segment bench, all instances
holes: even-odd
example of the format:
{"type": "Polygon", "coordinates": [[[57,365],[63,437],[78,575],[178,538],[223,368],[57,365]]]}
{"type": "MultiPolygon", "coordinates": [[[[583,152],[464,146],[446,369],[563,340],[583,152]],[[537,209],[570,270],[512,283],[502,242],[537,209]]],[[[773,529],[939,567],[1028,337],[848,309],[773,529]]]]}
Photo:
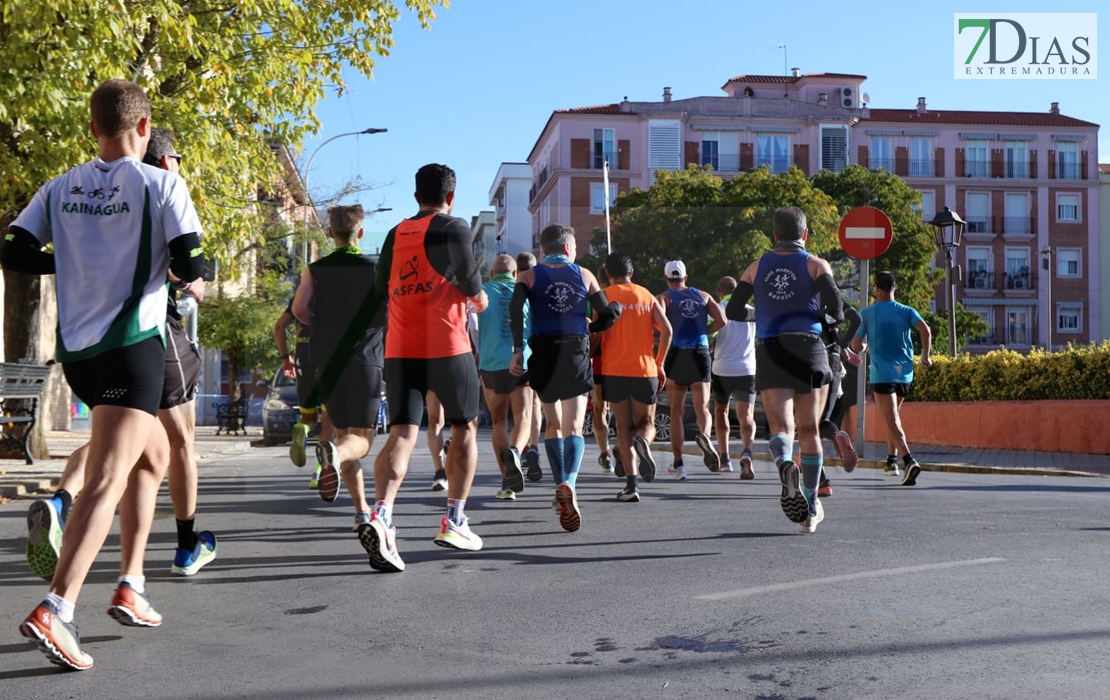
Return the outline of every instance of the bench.
{"type": "Polygon", "coordinates": [[[216,406],[217,432],[218,436],[223,430],[226,435],[241,433],[246,436],[246,426],[249,404],[251,396],[248,392],[241,392],[240,398],[236,403],[221,404],[216,406]]]}
{"type": "Polygon", "coordinates": [[[38,403],[52,368],[47,365],[16,363],[0,363],[0,445],[6,453],[14,453],[22,456],[28,465],[35,463],[29,451],[28,443],[36,421],[38,403]]]}

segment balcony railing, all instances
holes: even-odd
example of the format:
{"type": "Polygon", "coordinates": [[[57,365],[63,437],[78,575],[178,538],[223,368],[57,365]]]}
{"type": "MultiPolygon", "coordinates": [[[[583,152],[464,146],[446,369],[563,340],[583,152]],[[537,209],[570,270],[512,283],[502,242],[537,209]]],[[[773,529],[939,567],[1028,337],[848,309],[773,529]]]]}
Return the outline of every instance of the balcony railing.
{"type": "Polygon", "coordinates": [[[1032,225],[1033,221],[1031,217],[1025,216],[1021,217],[1005,216],[1003,219],[1003,235],[1029,235],[1034,233],[1032,225]]]}
{"type": "Polygon", "coordinates": [[[964,174],[970,177],[990,177],[991,172],[989,163],[983,158],[968,158],[964,166],[964,174]]]}
{"type": "Polygon", "coordinates": [[[875,170],[882,169],[888,172],[893,172],[893,161],[891,158],[871,157],[869,160],[869,169],[875,170]]]}
{"type": "Polygon", "coordinates": [[[592,157],[592,169],[603,169],[605,160],[608,160],[610,170],[618,169],[618,161],[616,151],[608,151],[594,150],[592,157]]]}
{"type": "Polygon", "coordinates": [[[965,278],[965,289],[988,290],[993,290],[997,289],[998,280],[994,272],[989,270],[980,269],[969,271],[965,278]]]}
{"type": "Polygon", "coordinates": [[[749,156],[743,157],[738,154],[719,154],[715,156],[703,156],[702,161],[703,166],[708,165],[718,172],[739,172],[751,169],[751,164],[752,158],[749,156]]]}
{"type": "Polygon", "coordinates": [[[1018,178],[1020,179],[1029,177],[1029,170],[1028,163],[1024,161],[1008,161],[1005,163],[1004,174],[1005,178],[1018,178]]]}
{"type": "Polygon", "coordinates": [[[909,175],[916,177],[932,177],[934,174],[934,161],[931,159],[911,159],[909,163],[910,168],[909,175]]]}
{"type": "Polygon", "coordinates": [[[1008,273],[1002,273],[1002,279],[1003,289],[1009,291],[1032,291],[1036,289],[1036,275],[1029,271],[1024,272],[1008,273]]]}
{"type": "Polygon", "coordinates": [[[788,156],[773,156],[773,157],[757,154],[755,157],[754,167],[758,168],[768,164],[772,173],[779,173],[786,172],[792,163],[793,159],[788,156]]]}
{"type": "Polygon", "coordinates": [[[967,217],[966,233],[971,234],[992,234],[990,217],[967,217]]]}
{"type": "Polygon", "coordinates": [[[1072,162],[1058,162],[1057,166],[1056,175],[1057,179],[1063,179],[1074,180],[1079,179],[1079,164],[1072,162]]]}

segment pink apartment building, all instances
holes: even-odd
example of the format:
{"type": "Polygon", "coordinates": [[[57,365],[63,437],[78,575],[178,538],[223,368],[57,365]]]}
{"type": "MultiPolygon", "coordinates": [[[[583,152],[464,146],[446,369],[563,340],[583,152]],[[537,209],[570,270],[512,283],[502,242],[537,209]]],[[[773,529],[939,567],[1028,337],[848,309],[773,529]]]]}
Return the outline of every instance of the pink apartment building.
{"type": "MultiPolygon", "coordinates": [[[[633,102],[560,110],[552,114],[527,159],[533,179],[528,199],[534,247],[541,229],[551,222],[569,223],[580,234],[579,249],[587,249],[592,229],[604,226],[603,162],[610,162],[610,198],[634,188],[649,188],[655,171],[685,168],[690,163],[709,165],[723,177],[766,165],[775,173],[796,165],[809,176],[823,169],[838,171],[850,163],[889,170],[922,193],[925,220],[947,205],[969,222],[958,258],[964,272],[957,299],[988,321],[992,330],[966,347],[973,352],[1001,345],[1017,349],[1089,341],[1101,337],[1098,278],[1099,226],[1098,125],[1061,114],[1055,102],[1043,113],[933,110],[922,97],[912,109],[872,109],[862,88],[866,76],[830,73],[801,75],[796,68],[791,76],[736,76],[722,86],[725,95],[675,99],[667,87],[660,102],[633,102]]],[[[935,300],[939,309],[946,305],[943,287],[935,300]]]]}

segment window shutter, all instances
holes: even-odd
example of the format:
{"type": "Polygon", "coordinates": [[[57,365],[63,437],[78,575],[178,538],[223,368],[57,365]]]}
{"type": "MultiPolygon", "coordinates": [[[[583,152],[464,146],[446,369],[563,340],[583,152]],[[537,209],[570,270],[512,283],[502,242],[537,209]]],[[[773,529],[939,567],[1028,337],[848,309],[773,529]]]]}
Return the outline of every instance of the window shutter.
{"type": "Polygon", "coordinates": [[[848,162],[848,136],[847,127],[843,126],[836,127],[821,127],[821,169],[837,173],[841,172],[846,166],[848,162]]]}
{"type": "Polygon", "coordinates": [[[648,164],[654,183],[654,172],[658,170],[677,170],[682,168],[682,145],[681,122],[677,120],[650,120],[649,124],[648,145],[649,149],[648,164]]]}

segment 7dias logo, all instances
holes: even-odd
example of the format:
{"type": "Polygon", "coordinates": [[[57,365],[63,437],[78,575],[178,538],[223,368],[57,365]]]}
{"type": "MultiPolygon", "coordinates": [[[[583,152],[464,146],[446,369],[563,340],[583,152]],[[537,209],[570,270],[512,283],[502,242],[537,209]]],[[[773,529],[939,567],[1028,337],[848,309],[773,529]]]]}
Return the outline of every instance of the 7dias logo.
{"type": "Polygon", "coordinates": [[[954,14],[954,78],[959,79],[1097,79],[1097,15],[1093,13],[1019,13],[1006,15],[954,14]]]}

